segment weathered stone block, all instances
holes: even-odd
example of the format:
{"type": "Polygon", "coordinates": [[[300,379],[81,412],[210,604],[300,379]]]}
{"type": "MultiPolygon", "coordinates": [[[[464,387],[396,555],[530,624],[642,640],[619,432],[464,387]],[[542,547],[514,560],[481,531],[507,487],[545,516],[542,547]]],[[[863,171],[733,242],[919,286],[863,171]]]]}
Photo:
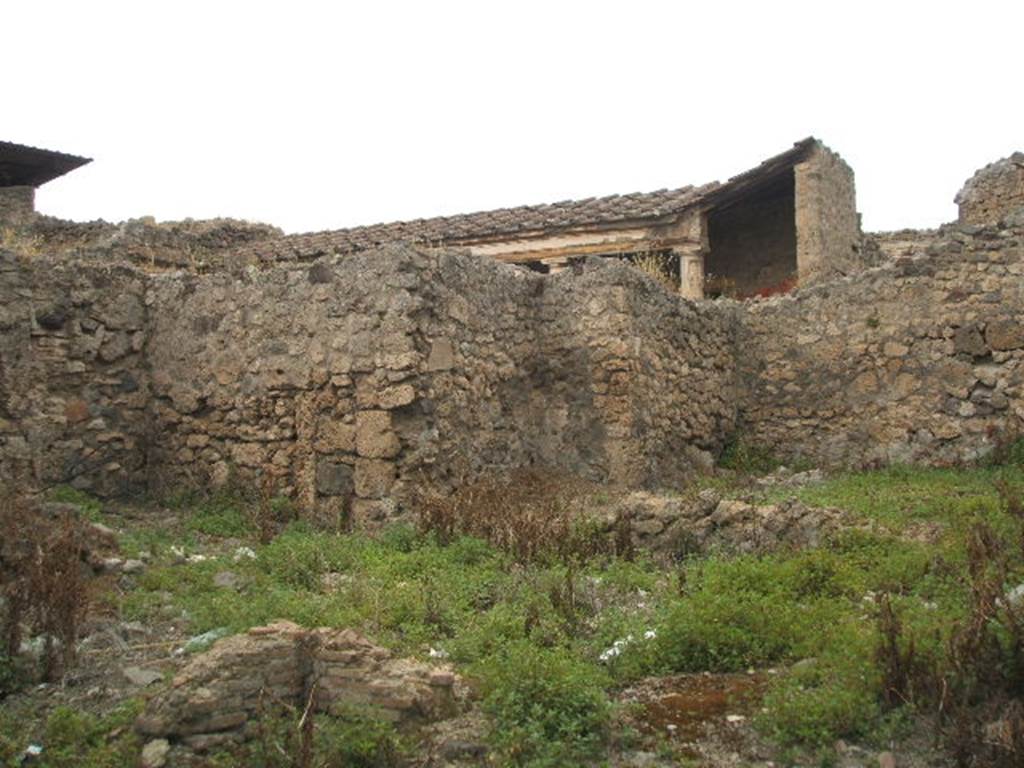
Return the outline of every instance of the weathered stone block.
{"type": "Polygon", "coordinates": [[[325,496],[351,496],[355,488],[353,467],[343,463],[324,459],[320,459],[317,463],[316,474],[316,488],[318,493],[325,496]]]}
{"type": "Polygon", "coordinates": [[[371,459],[357,459],[355,466],[355,487],[356,493],[360,498],[377,499],[387,495],[395,480],[396,470],[394,463],[388,461],[371,459]]]}
{"type": "Polygon", "coordinates": [[[427,361],[427,370],[431,372],[445,371],[451,369],[454,365],[454,348],[451,341],[447,338],[439,338],[432,342],[431,349],[427,361]]]}
{"type": "Polygon", "coordinates": [[[415,401],[416,393],[415,388],[410,384],[403,384],[385,389],[379,394],[377,400],[379,407],[383,409],[388,410],[404,406],[410,404],[415,401]]]}
{"type": "Polygon", "coordinates": [[[375,645],[354,631],[330,629],[304,630],[289,622],[280,622],[219,641],[211,650],[195,658],[176,676],[173,686],[155,696],[135,724],[138,730],[151,736],[176,736],[198,752],[228,741],[240,741],[252,736],[251,720],[259,715],[259,697],[244,694],[253,690],[252,680],[258,682],[261,689],[273,677],[289,677],[287,684],[270,684],[268,694],[292,705],[304,705],[304,692],[315,687],[318,692],[314,702],[317,711],[339,711],[343,704],[369,705],[383,709],[385,717],[397,721],[426,718],[431,719],[452,715],[456,677],[448,667],[434,667],[412,660],[393,659],[389,650],[375,645]],[[274,658],[268,675],[267,654],[274,658]],[[321,661],[326,655],[334,660],[328,665],[321,661]]]}
{"type": "Polygon", "coordinates": [[[1016,320],[996,320],[988,323],[985,332],[985,339],[993,350],[1005,351],[1024,347],[1024,324],[1016,320]]]}
{"type": "Polygon", "coordinates": [[[981,357],[988,353],[989,350],[979,329],[973,325],[956,328],[954,335],[954,352],[958,354],[965,354],[975,357],[981,357]]]}
{"type": "Polygon", "coordinates": [[[336,418],[325,417],[320,420],[317,436],[314,446],[317,451],[323,453],[345,452],[350,453],[356,451],[356,428],[355,424],[344,422],[336,418]]]}
{"type": "Polygon", "coordinates": [[[389,411],[379,410],[359,411],[356,415],[356,450],[360,456],[368,458],[390,458],[398,455],[401,448],[398,436],[392,429],[392,418],[389,411]]]}
{"type": "Polygon", "coordinates": [[[91,412],[88,403],[84,400],[76,398],[67,401],[65,404],[64,413],[65,417],[69,423],[77,423],[88,420],[91,416],[91,412]]]}

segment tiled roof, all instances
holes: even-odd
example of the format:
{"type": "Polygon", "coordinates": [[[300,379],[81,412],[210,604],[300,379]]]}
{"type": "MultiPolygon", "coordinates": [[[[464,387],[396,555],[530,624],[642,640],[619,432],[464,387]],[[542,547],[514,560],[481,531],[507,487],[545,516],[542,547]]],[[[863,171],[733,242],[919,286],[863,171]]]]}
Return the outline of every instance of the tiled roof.
{"type": "Polygon", "coordinates": [[[0,186],[30,186],[37,187],[90,162],[90,159],[64,153],[4,141],[0,141],[0,186]]]}
{"type": "Polygon", "coordinates": [[[814,139],[806,139],[787,151],[764,162],[756,168],[734,177],[724,185],[715,182],[699,187],[690,186],[673,189],[493,210],[474,213],[356,227],[346,229],[291,235],[245,246],[240,253],[263,260],[303,260],[329,254],[345,254],[370,249],[386,242],[404,241],[435,246],[447,245],[458,246],[476,241],[518,237],[540,232],[548,234],[569,230],[639,220],[653,220],[677,214],[736,186],[745,187],[761,176],[798,162],[813,143],[814,139]]]}

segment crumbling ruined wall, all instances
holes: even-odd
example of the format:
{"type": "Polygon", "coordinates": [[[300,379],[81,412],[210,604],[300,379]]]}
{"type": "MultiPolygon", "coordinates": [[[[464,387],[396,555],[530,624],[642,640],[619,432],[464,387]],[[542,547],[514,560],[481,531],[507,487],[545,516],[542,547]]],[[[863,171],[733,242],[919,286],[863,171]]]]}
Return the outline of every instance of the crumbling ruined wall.
{"type": "Polygon", "coordinates": [[[955,201],[959,207],[959,221],[964,224],[984,225],[997,223],[1009,217],[1014,218],[1017,226],[1024,226],[1024,153],[1016,152],[1009,157],[990,164],[976,172],[956,196],[955,201]]]}
{"type": "Polygon", "coordinates": [[[564,468],[594,479],[630,484],[647,484],[682,477],[719,445],[732,424],[734,408],[728,396],[733,380],[733,366],[727,343],[727,327],[713,312],[679,300],[626,264],[594,258],[576,270],[545,277],[521,269],[495,268],[488,261],[450,257],[440,259],[441,274],[431,275],[429,305],[435,309],[434,325],[427,334],[435,340],[429,396],[437,409],[431,421],[440,434],[429,462],[445,467],[455,475],[474,474],[483,467],[513,467],[533,464],[564,468]],[[460,435],[475,435],[469,443],[460,435]]]}
{"type": "Polygon", "coordinates": [[[244,267],[252,259],[243,255],[241,247],[281,236],[281,230],[268,225],[230,219],[193,220],[158,222],[148,216],[116,224],[104,221],[76,222],[34,213],[34,189],[30,187],[0,188],[0,245],[27,256],[46,256],[83,261],[132,263],[149,271],[184,269],[200,272],[244,267]]]}
{"type": "Polygon", "coordinates": [[[902,257],[926,255],[929,248],[942,240],[945,236],[940,229],[920,230],[907,230],[864,233],[859,248],[862,255],[862,260],[864,268],[878,266],[887,261],[902,257]]]}
{"type": "Polygon", "coordinates": [[[455,485],[486,470],[541,464],[612,482],[643,483],[676,478],[705,461],[731,428],[734,407],[729,396],[733,373],[727,326],[711,309],[699,309],[668,294],[627,265],[594,260],[574,273],[546,277],[465,254],[397,246],[335,260],[233,274],[153,276],[149,302],[152,321],[149,349],[155,435],[149,461],[155,478],[165,486],[187,481],[223,481],[233,469],[243,474],[271,473],[308,508],[348,512],[358,524],[371,525],[392,515],[420,481],[455,485]]]}
{"type": "Polygon", "coordinates": [[[146,337],[145,278],[126,266],[83,265],[44,259],[23,260],[0,250],[0,482],[43,487],[63,483],[106,495],[142,489],[145,484],[145,450],[148,439],[148,386],[144,354],[146,337]]]}
{"type": "Polygon", "coordinates": [[[788,457],[802,457],[831,466],[910,461],[937,463],[971,460],[991,449],[996,441],[1015,432],[1024,417],[1024,267],[1024,231],[969,228],[947,228],[925,251],[902,257],[870,271],[771,300],[736,307],[739,369],[745,391],[740,404],[743,437],[788,457]]]}
{"type": "Polygon", "coordinates": [[[543,342],[535,358],[545,370],[533,387],[542,419],[553,421],[542,434],[557,434],[563,439],[550,442],[540,454],[550,464],[559,456],[579,455],[577,462],[591,468],[591,477],[633,485],[671,484],[697,466],[708,464],[734,426],[735,415],[733,350],[730,324],[712,305],[682,301],[625,264],[591,260],[582,275],[544,281],[544,311],[538,336],[543,342]],[[561,422],[576,423],[577,429],[562,431],[561,422]]]}
{"type": "Polygon", "coordinates": [[[167,488],[183,482],[224,482],[233,469],[245,477],[265,472],[277,477],[280,491],[296,494],[305,507],[314,507],[320,497],[334,499],[338,512],[346,511],[358,487],[361,498],[376,498],[394,476],[390,463],[400,449],[391,422],[391,410],[412,403],[419,393],[408,383],[422,357],[416,349],[414,312],[423,307],[408,289],[419,279],[401,257],[375,262],[367,256],[364,268],[319,264],[298,268],[200,276],[180,273],[154,276],[151,292],[153,342],[150,349],[155,424],[162,437],[151,455],[155,483],[167,488]]]}

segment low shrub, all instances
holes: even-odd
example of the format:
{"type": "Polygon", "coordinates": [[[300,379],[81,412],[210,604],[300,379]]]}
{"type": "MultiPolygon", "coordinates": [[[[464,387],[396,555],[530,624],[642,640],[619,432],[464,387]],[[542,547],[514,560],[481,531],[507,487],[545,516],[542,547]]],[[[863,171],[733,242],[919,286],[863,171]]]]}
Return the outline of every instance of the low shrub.
{"type": "Polygon", "coordinates": [[[87,584],[82,561],[83,537],[80,522],[69,514],[53,522],[44,517],[36,505],[12,495],[0,496],[0,529],[5,533],[0,542],[0,597],[4,598],[0,621],[3,643],[0,647],[9,659],[20,653],[23,625],[27,625],[34,634],[42,638],[41,671],[44,680],[53,681],[74,663],[79,627],[88,605],[87,584]]]}
{"type": "Polygon", "coordinates": [[[543,649],[524,641],[511,643],[477,666],[483,689],[485,710],[494,721],[490,739],[498,755],[512,765],[539,768],[582,764],[598,755],[608,737],[611,708],[604,690],[607,679],[600,669],[581,660],[563,648],[543,649]]]}
{"type": "Polygon", "coordinates": [[[798,607],[782,597],[750,592],[733,591],[722,593],[705,590],[675,604],[659,623],[655,657],[659,668],[674,672],[731,672],[779,662],[793,656],[795,647],[804,639],[807,624],[798,607]]]}
{"type": "Polygon", "coordinates": [[[869,659],[862,656],[851,656],[834,663],[811,661],[788,674],[781,683],[772,687],[763,701],[764,711],[757,723],[780,744],[785,746],[822,747],[834,743],[837,738],[855,738],[869,733],[876,725],[881,714],[874,671],[869,659]]]}
{"type": "Polygon", "coordinates": [[[739,435],[733,435],[728,441],[724,447],[718,461],[719,466],[747,475],[767,474],[777,469],[782,463],[774,453],[766,448],[752,444],[739,435]]]}
{"type": "Polygon", "coordinates": [[[503,477],[490,476],[462,486],[453,493],[448,494],[429,489],[421,491],[415,503],[421,530],[434,536],[444,545],[460,535],[483,539],[524,563],[546,558],[584,559],[613,549],[614,543],[601,534],[582,512],[580,501],[590,489],[580,480],[536,470],[520,470],[503,477]]]}
{"type": "Polygon", "coordinates": [[[348,709],[334,716],[313,714],[308,707],[303,710],[279,702],[267,703],[255,727],[255,739],[235,753],[220,756],[231,765],[243,764],[252,768],[390,768],[401,763],[406,747],[393,725],[370,708],[348,709]]]}

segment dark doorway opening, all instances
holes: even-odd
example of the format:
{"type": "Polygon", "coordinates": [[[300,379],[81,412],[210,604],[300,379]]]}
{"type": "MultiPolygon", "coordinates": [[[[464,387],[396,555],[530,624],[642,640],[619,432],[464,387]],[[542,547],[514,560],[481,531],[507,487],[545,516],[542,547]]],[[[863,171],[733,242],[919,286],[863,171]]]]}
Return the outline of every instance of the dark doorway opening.
{"type": "Polygon", "coordinates": [[[797,273],[795,208],[795,186],[792,168],[733,199],[720,202],[708,213],[707,226],[710,252],[705,259],[705,295],[709,297],[726,296],[745,298],[785,292],[795,285],[797,273]]]}

